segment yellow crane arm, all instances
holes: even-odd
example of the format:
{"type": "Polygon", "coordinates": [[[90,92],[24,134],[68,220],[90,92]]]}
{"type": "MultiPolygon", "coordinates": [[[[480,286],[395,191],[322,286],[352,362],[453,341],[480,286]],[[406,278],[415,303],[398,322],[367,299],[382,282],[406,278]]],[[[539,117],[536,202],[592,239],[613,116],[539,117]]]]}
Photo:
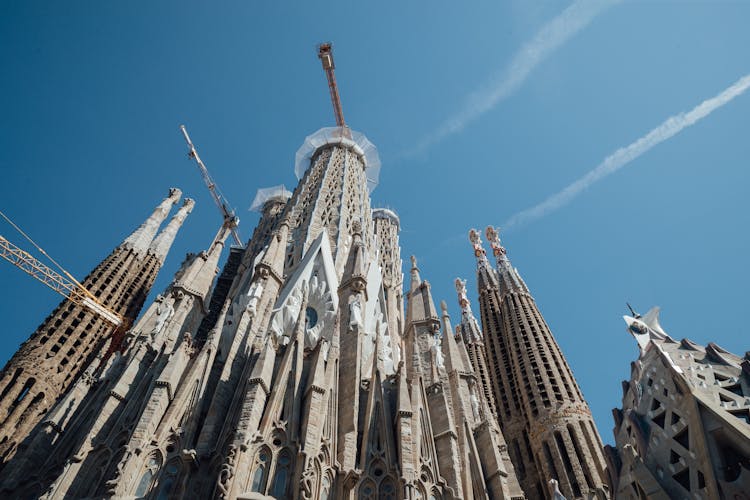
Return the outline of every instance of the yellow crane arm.
{"type": "Polygon", "coordinates": [[[93,294],[75,282],[63,276],[41,262],[30,254],[10,242],[0,235],[0,257],[6,260],[53,290],[77,304],[85,306],[114,326],[120,326],[124,320],[122,316],[104,306],[93,294]]]}

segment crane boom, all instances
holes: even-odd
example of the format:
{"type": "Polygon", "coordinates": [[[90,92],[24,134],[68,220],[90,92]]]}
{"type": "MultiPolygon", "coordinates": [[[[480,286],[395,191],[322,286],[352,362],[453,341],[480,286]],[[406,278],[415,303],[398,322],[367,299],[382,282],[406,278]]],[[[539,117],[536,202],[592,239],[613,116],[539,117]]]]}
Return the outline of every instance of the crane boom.
{"type": "Polygon", "coordinates": [[[179,126],[189,148],[188,156],[196,161],[203,180],[209,190],[212,198],[222,214],[224,221],[224,225],[229,228],[236,245],[243,246],[242,242],[236,229],[240,221],[233,211],[228,208],[228,203],[224,197],[218,192],[216,184],[211,177],[207,168],[200,158],[196,149],[190,138],[184,125],[179,126]]]}
{"type": "Polygon", "coordinates": [[[323,68],[326,74],[337,126],[342,127],[346,127],[340,98],[334,72],[335,67],[332,50],[332,43],[321,43],[318,47],[318,56],[322,63],[323,68]]]}
{"type": "Polygon", "coordinates": [[[66,297],[72,302],[86,307],[114,326],[118,327],[123,324],[124,318],[106,307],[92,294],[80,285],[58,273],[25,251],[15,245],[0,235],[0,256],[9,262],[58,293],[66,297]]]}

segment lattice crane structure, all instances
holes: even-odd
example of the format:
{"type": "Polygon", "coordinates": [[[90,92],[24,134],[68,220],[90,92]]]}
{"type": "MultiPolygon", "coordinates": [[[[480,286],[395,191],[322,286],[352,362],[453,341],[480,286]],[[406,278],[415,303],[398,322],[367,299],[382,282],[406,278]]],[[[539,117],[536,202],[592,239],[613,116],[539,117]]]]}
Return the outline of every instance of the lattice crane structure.
{"type": "Polygon", "coordinates": [[[202,177],[216,205],[219,209],[224,219],[224,225],[231,230],[231,234],[237,246],[243,247],[243,244],[236,229],[239,223],[239,219],[229,207],[229,202],[218,189],[216,184],[211,177],[206,166],[200,158],[196,149],[190,138],[184,125],[179,126],[189,148],[188,156],[196,161],[202,177]]]}
{"type": "Polygon", "coordinates": [[[68,273],[64,271],[66,276],[60,274],[43,263],[24,250],[15,245],[0,235],[0,257],[6,260],[39,281],[76,304],[85,306],[113,326],[118,327],[124,323],[124,317],[104,306],[99,300],[68,273]]]}

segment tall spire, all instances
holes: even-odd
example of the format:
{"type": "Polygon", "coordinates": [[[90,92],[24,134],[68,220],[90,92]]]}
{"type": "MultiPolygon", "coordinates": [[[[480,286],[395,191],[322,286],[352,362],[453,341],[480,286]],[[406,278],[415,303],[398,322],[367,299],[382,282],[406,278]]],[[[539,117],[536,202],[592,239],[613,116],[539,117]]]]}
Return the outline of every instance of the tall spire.
{"type": "Polygon", "coordinates": [[[444,300],[440,302],[441,312],[441,316],[443,329],[442,336],[442,351],[445,362],[446,371],[449,373],[455,370],[461,373],[467,372],[467,361],[459,350],[459,348],[456,342],[451,324],[446,302],[444,300]]]}
{"type": "MultiPolygon", "coordinates": [[[[95,352],[120,350],[123,328],[115,331],[87,307],[64,300],[44,321],[8,362],[0,374],[0,386],[4,388],[0,398],[0,467],[16,453],[32,430],[59,397],[68,392],[94,358],[95,352]]],[[[131,320],[137,317],[149,293],[162,263],[147,251],[160,225],[169,212],[171,207],[181,197],[181,190],[173,188],[148,219],[105,258],[81,282],[84,288],[103,300],[104,304],[115,312],[131,320]]]]}
{"type": "Polygon", "coordinates": [[[208,251],[201,252],[197,255],[192,255],[178,274],[173,282],[173,286],[180,288],[202,300],[206,300],[208,296],[217,271],[217,266],[227,238],[231,233],[231,227],[224,224],[219,230],[208,251]]]}
{"type": "Polygon", "coordinates": [[[487,226],[485,233],[493,251],[497,265],[497,272],[506,291],[518,291],[526,293],[530,293],[525,283],[521,278],[519,273],[511,264],[507,256],[505,248],[502,245],[499,236],[500,228],[496,228],[491,226],[487,226]]]}
{"type": "Polygon", "coordinates": [[[138,253],[145,253],[152,242],[159,228],[169,213],[172,206],[178,202],[182,194],[181,190],[177,188],[170,188],[168,196],[157,206],[152,214],[133,233],[124,240],[123,245],[128,248],[132,248],[138,253]]]}
{"type": "Polygon", "coordinates": [[[487,258],[485,249],[484,249],[479,231],[472,229],[469,232],[469,241],[471,242],[477,262],[477,270],[478,284],[479,288],[495,288],[498,286],[496,277],[487,258]]]}
{"type": "Polygon", "coordinates": [[[492,413],[497,420],[497,407],[493,393],[491,377],[488,367],[484,336],[480,327],[472,312],[466,289],[466,281],[456,277],[455,283],[458,299],[462,312],[461,322],[456,327],[457,341],[463,341],[468,357],[476,375],[480,390],[484,395],[492,413]]]}
{"type": "Polygon", "coordinates": [[[193,209],[195,203],[191,198],[186,198],[182,206],[172,218],[169,223],[153,241],[149,247],[156,255],[159,260],[163,262],[175,238],[177,233],[187,216],[193,209]]]}
{"type": "Polygon", "coordinates": [[[456,277],[454,284],[457,292],[458,300],[462,312],[461,321],[461,331],[465,342],[469,343],[482,340],[482,333],[477,321],[471,309],[470,302],[467,295],[466,286],[466,281],[456,277]]]}
{"type": "MultiPolygon", "coordinates": [[[[407,313],[408,323],[414,323],[430,321],[439,326],[439,321],[438,316],[431,293],[431,288],[428,281],[422,281],[417,266],[416,257],[411,256],[412,267],[411,272],[411,287],[408,299],[408,311],[407,313]]],[[[440,327],[436,326],[436,330],[440,327]]]]}
{"type": "Polygon", "coordinates": [[[509,442],[510,455],[524,490],[530,496],[543,499],[549,479],[556,479],[563,494],[568,498],[584,498],[591,493],[601,494],[607,480],[600,440],[587,404],[569,366],[527,287],[508,259],[495,228],[487,227],[486,233],[498,266],[497,272],[478,266],[479,300],[486,346],[486,356],[498,413],[503,429],[511,438],[509,442]],[[483,287],[483,275],[492,275],[496,285],[483,287]]]}
{"type": "Polygon", "coordinates": [[[417,261],[416,257],[412,255],[410,258],[411,262],[411,275],[410,292],[415,291],[422,283],[421,279],[417,265],[417,261]]]}

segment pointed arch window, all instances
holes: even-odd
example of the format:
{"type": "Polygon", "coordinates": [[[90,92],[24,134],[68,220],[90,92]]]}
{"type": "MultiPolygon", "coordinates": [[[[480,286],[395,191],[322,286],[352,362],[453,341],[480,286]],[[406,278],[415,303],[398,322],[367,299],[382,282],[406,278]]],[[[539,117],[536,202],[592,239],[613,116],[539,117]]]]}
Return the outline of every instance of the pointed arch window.
{"type": "Polygon", "coordinates": [[[258,492],[262,493],[265,489],[266,479],[268,467],[270,460],[270,452],[266,449],[261,449],[257,456],[254,464],[255,468],[252,476],[251,491],[254,492],[258,492]]]}
{"type": "Polygon", "coordinates": [[[161,457],[158,455],[152,455],[147,461],[145,468],[139,480],[135,493],[135,498],[145,498],[146,495],[150,490],[153,484],[155,478],[161,466],[161,457]]]}
{"type": "Polygon", "coordinates": [[[181,469],[181,462],[177,459],[173,459],[165,466],[161,476],[159,479],[157,487],[157,491],[154,497],[157,500],[166,500],[173,498],[172,491],[174,488],[181,469]]]}
{"type": "Polygon", "coordinates": [[[331,486],[331,482],[328,476],[324,475],[321,483],[321,487],[320,500],[328,500],[330,495],[331,486]]]}
{"type": "Polygon", "coordinates": [[[363,500],[376,500],[376,493],[377,489],[373,481],[368,479],[366,480],[360,485],[358,499],[363,500]]]}
{"type": "Polygon", "coordinates": [[[271,495],[277,498],[285,498],[288,488],[291,466],[291,456],[288,451],[284,450],[280,454],[277,460],[277,464],[275,474],[271,495]]]}
{"type": "Polygon", "coordinates": [[[425,500],[427,497],[426,493],[424,489],[421,485],[418,485],[416,490],[415,493],[415,498],[419,500],[425,500]]]}
{"type": "Polygon", "coordinates": [[[385,478],[380,484],[379,493],[379,500],[396,500],[396,489],[393,481],[389,478],[385,478]]]}

